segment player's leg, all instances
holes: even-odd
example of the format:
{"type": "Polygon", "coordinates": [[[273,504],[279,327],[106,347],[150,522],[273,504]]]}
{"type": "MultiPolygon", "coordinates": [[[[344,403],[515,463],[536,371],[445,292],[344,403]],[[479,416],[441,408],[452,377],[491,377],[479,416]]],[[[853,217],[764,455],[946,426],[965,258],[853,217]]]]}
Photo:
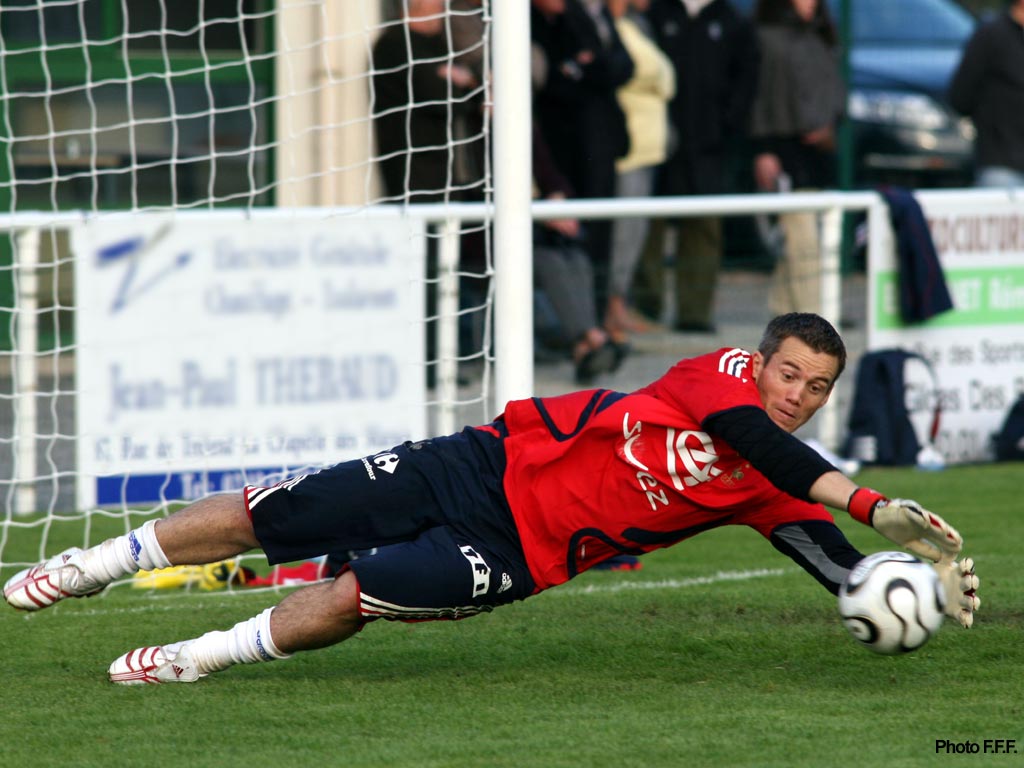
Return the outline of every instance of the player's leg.
{"type": "Polygon", "coordinates": [[[136,649],[116,659],[109,668],[108,677],[112,682],[130,685],[175,682],[193,682],[207,675],[235,665],[284,659],[298,651],[317,649],[338,643],[354,635],[363,623],[359,613],[359,592],[354,573],[346,571],[333,580],[308,586],[289,595],[277,605],[225,631],[208,632],[196,638],[164,645],[136,649]]]}
{"type": "Polygon", "coordinates": [[[140,570],[152,570],[176,565],[209,563],[239,554],[258,545],[246,511],[242,493],[208,496],[162,520],[152,520],[124,535],[112,538],[86,550],[73,548],[12,576],[4,586],[4,599],[15,608],[32,611],[47,607],[67,597],[81,597],[97,593],[110,583],[140,570]]]}
{"type": "Polygon", "coordinates": [[[419,454],[414,443],[365,459],[345,462],[315,473],[300,476],[271,487],[250,487],[239,493],[207,496],[163,520],[146,522],[142,527],[83,551],[76,547],[15,575],[4,585],[4,597],[11,606],[24,610],[39,610],[67,597],[80,597],[94,594],[113,581],[141,570],[216,562],[262,545],[272,564],[320,556],[326,552],[370,547],[414,536],[437,511],[421,501],[430,497],[429,489],[422,486],[423,473],[410,472],[394,478],[395,483],[375,482],[374,466],[388,479],[400,460],[411,465],[419,454]]]}
{"type": "Polygon", "coordinates": [[[344,572],[332,581],[306,587],[288,596],[279,605],[225,631],[210,632],[191,640],[133,650],[114,661],[107,672],[111,681],[120,684],[191,682],[239,663],[256,663],[286,658],[295,652],[331,646],[354,635],[364,623],[380,619],[410,621],[466,618],[532,595],[536,589],[518,542],[490,536],[486,542],[443,525],[425,532],[415,540],[380,548],[377,554],[352,561],[344,572]]]}
{"type": "Polygon", "coordinates": [[[167,560],[173,565],[210,563],[229,558],[259,546],[251,521],[246,510],[243,492],[209,496],[186,507],[165,519],[157,521],[155,529],[156,538],[167,560]]]}

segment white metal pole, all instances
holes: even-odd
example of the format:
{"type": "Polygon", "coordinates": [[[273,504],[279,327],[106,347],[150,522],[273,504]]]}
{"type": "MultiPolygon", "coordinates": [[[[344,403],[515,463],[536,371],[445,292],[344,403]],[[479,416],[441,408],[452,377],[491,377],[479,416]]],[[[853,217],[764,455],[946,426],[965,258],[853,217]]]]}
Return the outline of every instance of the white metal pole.
{"type": "Polygon", "coordinates": [[[868,233],[868,256],[866,260],[867,298],[866,334],[865,351],[871,351],[876,343],[874,319],[879,300],[876,284],[878,265],[883,262],[885,255],[891,253],[894,246],[894,238],[887,204],[881,196],[877,194],[876,199],[867,211],[868,233]]]}
{"type": "Polygon", "coordinates": [[[437,431],[440,435],[455,432],[457,389],[459,301],[459,285],[458,281],[460,222],[452,217],[441,224],[438,257],[437,348],[438,352],[437,385],[439,408],[437,431]]]}
{"type": "Polygon", "coordinates": [[[36,469],[37,399],[38,385],[36,360],[38,345],[38,275],[40,231],[32,226],[22,231],[16,238],[15,349],[16,361],[14,370],[16,399],[14,420],[17,443],[14,472],[16,487],[15,512],[19,515],[27,515],[36,511],[36,469]]]}
{"type": "Polygon", "coordinates": [[[494,125],[493,159],[495,214],[494,220],[495,292],[495,407],[501,409],[507,401],[531,396],[534,385],[533,348],[531,193],[532,165],[531,159],[530,24],[530,3],[519,0],[492,0],[494,125]]]}
{"type": "MultiPolygon", "coordinates": [[[[843,209],[837,206],[829,208],[822,213],[822,228],[820,265],[821,269],[821,315],[839,329],[841,313],[841,252],[843,209]]],[[[831,450],[837,450],[841,439],[841,422],[837,399],[832,398],[822,410],[820,421],[821,442],[831,450]]]]}

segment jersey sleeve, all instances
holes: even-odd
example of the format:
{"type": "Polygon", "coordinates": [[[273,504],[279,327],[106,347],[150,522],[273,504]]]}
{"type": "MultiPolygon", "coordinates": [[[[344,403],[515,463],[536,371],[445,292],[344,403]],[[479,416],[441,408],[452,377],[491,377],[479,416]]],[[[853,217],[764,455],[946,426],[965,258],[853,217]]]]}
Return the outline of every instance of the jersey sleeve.
{"type": "Polygon", "coordinates": [[[742,406],[718,412],[706,418],[702,425],[709,433],[719,436],[777,488],[801,500],[810,501],[810,489],[817,479],[836,468],[816,451],[805,443],[774,424],[764,410],[758,407],[742,406]]]}

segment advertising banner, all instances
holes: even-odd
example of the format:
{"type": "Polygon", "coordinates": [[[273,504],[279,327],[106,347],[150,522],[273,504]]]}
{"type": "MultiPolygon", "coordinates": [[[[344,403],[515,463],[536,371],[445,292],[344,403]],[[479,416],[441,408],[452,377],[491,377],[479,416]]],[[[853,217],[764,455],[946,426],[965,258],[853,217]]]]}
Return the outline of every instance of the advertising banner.
{"type": "Polygon", "coordinates": [[[78,425],[78,502],[83,507],[199,497],[208,493],[281,480],[288,471],[371,454],[425,434],[424,319],[424,230],[421,222],[404,218],[296,216],[272,219],[216,218],[146,215],[84,222],[70,233],[75,260],[76,410],[78,425]]]}
{"type": "Polygon", "coordinates": [[[869,262],[869,349],[900,348],[919,353],[930,362],[935,374],[934,387],[920,383],[907,387],[908,410],[927,421],[937,405],[940,413],[936,447],[948,463],[984,461],[993,458],[991,436],[998,431],[1012,403],[1024,390],[1024,207],[1010,199],[997,202],[923,193],[918,195],[941,263],[944,277],[955,307],[920,324],[904,325],[899,311],[899,271],[891,248],[872,249],[869,262]]]}

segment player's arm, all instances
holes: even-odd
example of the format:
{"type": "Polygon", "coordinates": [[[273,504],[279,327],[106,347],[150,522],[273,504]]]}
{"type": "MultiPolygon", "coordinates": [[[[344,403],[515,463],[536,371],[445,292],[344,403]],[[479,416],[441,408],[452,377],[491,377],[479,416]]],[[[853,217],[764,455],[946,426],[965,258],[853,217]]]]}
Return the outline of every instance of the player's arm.
{"type": "Polygon", "coordinates": [[[873,490],[859,486],[836,469],[813,449],[777,426],[763,410],[752,406],[741,406],[712,414],[701,423],[705,430],[720,437],[777,487],[795,497],[824,504],[836,509],[846,509],[854,519],[872,527],[891,541],[935,562],[934,566],[943,583],[947,597],[947,613],[968,628],[973,622],[973,613],[981,606],[975,592],[979,584],[972,559],[954,560],[963,545],[961,535],[937,515],[926,510],[914,501],[888,498],[873,490]]]}
{"type": "Polygon", "coordinates": [[[706,418],[702,425],[706,430],[720,437],[749,462],[776,487],[799,499],[818,502],[836,509],[846,509],[853,518],[878,530],[883,536],[923,557],[936,561],[954,559],[962,547],[961,535],[936,514],[924,510],[915,501],[892,500],[873,490],[859,487],[813,449],[775,424],[763,409],[752,406],[739,406],[714,413],[706,418]]]}
{"type": "MultiPolygon", "coordinates": [[[[846,497],[834,505],[824,499],[813,496],[811,491],[820,478],[828,474],[834,474],[845,479],[838,470],[815,450],[776,425],[761,407],[743,405],[712,413],[702,421],[702,428],[723,440],[780,490],[805,501],[817,501],[844,509],[846,497]]],[[[847,479],[851,486],[851,492],[857,486],[847,479]]],[[[831,489],[834,483],[829,483],[831,489]]]]}

